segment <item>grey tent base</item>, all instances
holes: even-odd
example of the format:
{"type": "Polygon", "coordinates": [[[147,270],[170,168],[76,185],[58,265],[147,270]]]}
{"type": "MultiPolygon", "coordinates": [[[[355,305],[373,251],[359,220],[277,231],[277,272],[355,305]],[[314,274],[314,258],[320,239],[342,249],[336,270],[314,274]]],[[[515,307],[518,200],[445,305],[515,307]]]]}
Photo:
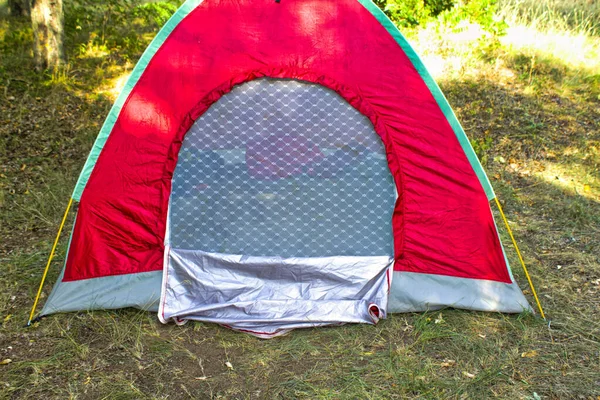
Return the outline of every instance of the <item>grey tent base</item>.
{"type": "Polygon", "coordinates": [[[396,313],[405,312],[416,312],[434,310],[450,307],[454,308],[481,311],[511,313],[534,312],[516,283],[505,283],[487,280],[461,278],[448,276],[405,272],[394,272],[392,284],[388,302],[388,312],[396,313]]]}
{"type": "MultiPolygon", "coordinates": [[[[395,271],[393,277],[388,302],[387,312],[417,312],[450,307],[472,310],[509,313],[532,312],[532,309],[516,283],[505,283],[483,280],[395,271]]],[[[126,275],[120,275],[69,282],[62,282],[62,272],[40,315],[48,315],[53,313],[104,309],[114,309],[130,307],[157,312],[160,296],[163,271],[150,272],[126,275]]]]}
{"type": "Polygon", "coordinates": [[[133,274],[120,275],[66,282],[62,282],[64,271],[63,269],[41,313],[42,316],[60,312],[65,312],[106,309],[115,309],[131,307],[149,311],[157,312],[160,298],[160,289],[163,272],[159,271],[133,274]]]}

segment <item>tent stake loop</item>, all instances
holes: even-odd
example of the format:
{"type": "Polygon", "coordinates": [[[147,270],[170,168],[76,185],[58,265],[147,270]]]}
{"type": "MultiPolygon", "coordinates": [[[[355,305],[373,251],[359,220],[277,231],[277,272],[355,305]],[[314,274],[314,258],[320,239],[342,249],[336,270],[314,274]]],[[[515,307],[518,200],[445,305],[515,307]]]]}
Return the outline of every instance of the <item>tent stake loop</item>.
{"type": "Polygon", "coordinates": [[[66,221],[69,212],[72,205],[73,200],[71,197],[64,214],[59,228],[51,251],[44,271],[32,309],[30,313],[28,321],[26,326],[30,326],[32,322],[39,299],[40,298],[43,286],[57,246],[60,238],[61,233],[66,221]]]}
{"type": "Polygon", "coordinates": [[[496,203],[504,222],[517,254],[524,271],[529,284],[541,315],[544,320],[546,319],[543,309],[540,302],[534,286],[522,256],[507,219],[504,213],[500,203],[497,197],[493,197],[496,203]]]}

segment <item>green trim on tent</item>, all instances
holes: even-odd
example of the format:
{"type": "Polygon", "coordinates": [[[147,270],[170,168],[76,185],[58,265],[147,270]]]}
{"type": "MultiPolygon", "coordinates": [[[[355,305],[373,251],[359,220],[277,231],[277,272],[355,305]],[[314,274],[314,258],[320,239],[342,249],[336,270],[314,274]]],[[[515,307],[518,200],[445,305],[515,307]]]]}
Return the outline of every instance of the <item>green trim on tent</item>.
{"type": "Polygon", "coordinates": [[[489,201],[495,198],[495,194],[490,182],[478,158],[473,149],[465,132],[444,95],[416,52],[393,23],[385,14],[385,13],[369,0],[358,0],[378,21],[390,34],[400,46],[411,61],[419,74],[426,84],[452,128],[483,188],[489,201]]]}
{"type": "Polygon", "coordinates": [[[88,157],[76,184],[72,197],[74,200],[79,201],[95,165],[104,146],[117,120],[123,106],[133,89],[135,87],[150,61],[172,32],[186,16],[198,6],[204,0],[187,0],[175,13],[168,21],[153,40],[141,57],[133,70],[124,87],[111,109],[104,123],[88,157]]]}
{"type": "MultiPolygon", "coordinates": [[[[428,71],[420,58],[416,52],[389,18],[385,14],[385,13],[369,0],[358,0],[381,24],[395,40],[400,46],[408,57],[430,90],[436,101],[450,124],[481,184],[486,194],[489,201],[493,200],[496,196],[492,186],[465,132],[446,98],[438,85],[428,71]]],[[[515,282],[514,276],[503,245],[502,240],[499,240],[511,281],[515,282]]],[[[500,239],[500,234],[494,219],[496,231],[499,239],[500,239]]]]}
{"type": "MultiPolygon", "coordinates": [[[[79,201],[100,154],[116,122],[125,102],[153,57],[177,25],[204,0],[187,0],[168,21],[153,40],[136,65],[108,115],[88,157],[76,184],[72,197],[75,201],[79,201]]],[[[428,87],[454,131],[489,200],[492,200],[495,196],[492,186],[465,133],[448,102],[437,84],[427,70],[419,57],[397,28],[377,6],[369,0],[357,0],[378,20],[392,36],[404,51],[428,87]]]]}

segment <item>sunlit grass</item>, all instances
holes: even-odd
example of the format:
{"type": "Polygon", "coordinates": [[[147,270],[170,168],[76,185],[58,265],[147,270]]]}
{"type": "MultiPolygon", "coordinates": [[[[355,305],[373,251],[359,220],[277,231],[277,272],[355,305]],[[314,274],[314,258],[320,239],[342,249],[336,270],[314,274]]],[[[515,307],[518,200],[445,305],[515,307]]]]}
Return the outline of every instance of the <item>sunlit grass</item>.
{"type": "Polygon", "coordinates": [[[471,65],[481,63],[478,53],[473,52],[480,42],[490,36],[479,24],[464,21],[456,26],[448,26],[436,23],[431,23],[418,29],[405,32],[409,39],[420,55],[430,74],[437,80],[446,80],[460,77],[466,74],[471,74],[471,65]]]}
{"type": "Polygon", "coordinates": [[[600,201],[600,178],[589,169],[577,163],[562,164],[558,163],[545,162],[543,170],[534,172],[534,176],[548,183],[558,187],[564,190],[570,191],[579,196],[583,196],[592,200],[600,201]]]}
{"type": "Polygon", "coordinates": [[[110,55],[110,51],[105,44],[99,44],[95,42],[92,37],[87,43],[80,45],[78,57],[84,59],[88,58],[89,59],[100,59],[108,57],[110,55]]]}
{"type": "Polygon", "coordinates": [[[593,0],[499,0],[497,15],[512,25],[528,26],[540,32],[567,32],[596,36],[600,34],[600,2],[593,0]]]}
{"type": "Polygon", "coordinates": [[[590,36],[584,32],[564,31],[541,31],[532,26],[516,25],[512,25],[507,30],[506,35],[500,38],[501,42],[508,51],[517,52],[522,52],[532,56],[539,55],[543,57],[550,57],[560,61],[570,67],[582,70],[590,74],[600,74],[600,37],[590,36]]]}
{"type": "Polygon", "coordinates": [[[484,78],[496,80],[500,84],[514,81],[520,72],[529,86],[524,89],[526,94],[536,93],[533,77],[547,75],[562,85],[564,90],[576,89],[581,85],[590,86],[594,95],[600,95],[600,37],[593,34],[592,26],[600,26],[600,6],[584,1],[579,1],[579,7],[572,13],[581,13],[583,20],[578,20],[573,15],[557,11],[568,6],[566,2],[558,0],[536,2],[546,6],[533,7],[534,2],[526,0],[505,0],[499,2],[498,18],[503,19],[507,24],[504,35],[494,38],[481,25],[466,20],[452,26],[436,22],[405,32],[420,55],[432,76],[439,82],[470,78],[484,78]],[[519,65],[520,71],[514,71],[514,63],[523,64],[526,60],[527,65],[519,65]],[[588,15],[585,7],[593,8],[594,13],[588,15]]]}
{"type": "Polygon", "coordinates": [[[114,102],[124,87],[131,73],[131,64],[127,64],[123,67],[119,67],[115,66],[107,70],[105,69],[98,69],[96,73],[102,76],[107,75],[111,77],[103,79],[101,84],[89,95],[97,96],[99,95],[107,97],[112,102],[114,102]]]}

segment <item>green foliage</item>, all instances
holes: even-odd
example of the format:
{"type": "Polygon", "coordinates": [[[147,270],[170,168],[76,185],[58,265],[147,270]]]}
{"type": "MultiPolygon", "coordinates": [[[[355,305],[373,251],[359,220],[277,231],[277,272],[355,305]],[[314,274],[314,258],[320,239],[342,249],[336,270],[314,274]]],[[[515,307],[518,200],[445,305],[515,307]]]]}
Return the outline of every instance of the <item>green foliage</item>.
{"type": "Polygon", "coordinates": [[[394,23],[400,26],[409,27],[421,25],[431,20],[444,11],[448,10],[454,6],[454,0],[376,0],[375,4],[379,6],[394,23]]]}
{"type": "Polygon", "coordinates": [[[33,35],[31,27],[28,25],[22,27],[22,29],[12,29],[8,30],[0,42],[0,50],[3,54],[7,54],[11,50],[15,48],[20,48],[24,46],[28,46],[33,40],[33,35]]]}
{"type": "Polygon", "coordinates": [[[465,20],[469,22],[481,25],[483,29],[495,34],[503,34],[506,24],[500,19],[494,17],[496,6],[496,0],[376,0],[375,4],[379,6],[393,22],[399,26],[408,27],[413,27],[419,25],[423,25],[429,22],[437,21],[451,27],[458,26],[465,20]]]}
{"type": "Polygon", "coordinates": [[[425,0],[424,2],[426,7],[428,8],[432,16],[436,16],[443,12],[452,8],[455,4],[455,0],[425,0]]]}
{"type": "Polygon", "coordinates": [[[158,28],[161,28],[175,12],[179,2],[173,1],[160,1],[160,2],[140,4],[136,7],[135,12],[137,16],[142,18],[146,21],[151,22],[158,28]]]}
{"type": "Polygon", "coordinates": [[[74,48],[79,43],[80,52],[93,47],[100,47],[110,51],[118,50],[121,56],[127,59],[141,52],[148,45],[144,37],[146,33],[155,33],[168,19],[176,10],[180,2],[176,0],[168,0],[156,2],[149,2],[141,0],[110,0],[99,2],[95,0],[77,0],[65,3],[65,31],[67,36],[74,48]]]}
{"type": "Polygon", "coordinates": [[[426,21],[431,17],[431,11],[425,4],[423,0],[388,0],[383,9],[390,19],[397,24],[403,26],[415,26],[421,24],[426,21]]]}
{"type": "Polygon", "coordinates": [[[497,35],[503,35],[507,26],[504,21],[496,16],[497,0],[459,0],[456,5],[440,14],[440,19],[447,25],[453,27],[459,26],[464,21],[479,24],[484,30],[497,35]]]}

